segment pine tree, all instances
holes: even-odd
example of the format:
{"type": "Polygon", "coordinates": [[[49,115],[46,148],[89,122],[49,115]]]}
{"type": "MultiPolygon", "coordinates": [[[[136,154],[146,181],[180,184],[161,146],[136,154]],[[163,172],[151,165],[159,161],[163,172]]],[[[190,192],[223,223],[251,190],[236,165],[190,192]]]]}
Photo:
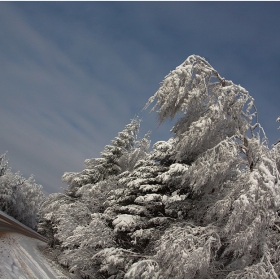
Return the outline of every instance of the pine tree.
{"type": "MultiPolygon", "coordinates": [[[[134,172],[119,174],[119,183],[124,188],[116,190],[113,199],[108,199],[110,206],[104,212],[112,222],[115,232],[125,233],[135,239],[129,240],[132,244],[139,243],[146,253],[142,240],[151,241],[154,230],[160,226],[161,233],[154,250],[156,254],[150,258],[155,270],[150,266],[150,274],[165,278],[214,277],[224,276],[233,277],[247,275],[258,277],[259,270],[250,269],[256,267],[267,272],[268,277],[277,275],[272,264],[278,258],[270,256],[271,245],[268,236],[275,235],[273,230],[279,205],[279,197],[278,172],[275,161],[268,148],[266,138],[261,126],[257,121],[257,113],[253,99],[244,88],[222,78],[213,67],[200,56],[191,56],[165,78],[156,94],[149,100],[148,105],[155,100],[160,123],[169,117],[174,118],[179,114],[183,114],[172,129],[175,136],[168,141],[156,143],[149,157],[136,165],[134,172]],[[227,273],[220,272],[219,266],[225,266],[227,273]],[[185,225],[184,221],[191,221],[191,226],[185,225]],[[164,227],[169,225],[170,229],[164,232],[164,227]],[[174,246],[174,239],[180,244],[174,246]],[[181,261],[180,270],[176,269],[181,261]],[[149,165],[149,171],[144,167],[149,165]]],[[[139,277],[143,270],[143,261],[141,258],[124,277],[139,277]]]]}
{"type": "Polygon", "coordinates": [[[106,202],[110,193],[119,188],[117,174],[128,172],[133,169],[137,162],[147,156],[150,143],[148,132],[143,139],[137,140],[137,134],[140,123],[140,119],[134,119],[125,128],[112,142],[112,145],[105,146],[104,150],[101,154],[101,158],[96,159],[85,160],[86,169],[79,173],[67,173],[63,175],[64,180],[68,182],[68,187],[64,194],[53,194],[48,197],[42,206],[40,214],[41,220],[39,226],[40,233],[48,237],[50,246],[57,249],[57,259],[60,264],[66,267],[78,277],[96,277],[96,269],[91,268],[95,265],[91,260],[91,256],[103,249],[109,247],[116,245],[115,238],[115,234],[104,218],[103,213],[106,208],[105,202],[106,202]]]}
{"type": "Polygon", "coordinates": [[[280,278],[280,253],[279,248],[280,218],[280,200],[279,177],[280,147],[278,143],[270,150],[264,131],[258,121],[258,116],[253,99],[243,87],[225,79],[202,57],[193,55],[166,76],[157,92],[149,100],[146,107],[156,100],[153,110],[157,110],[159,122],[164,122],[168,117],[177,119],[172,131],[174,135],[167,141],[157,141],[149,153],[149,141],[146,135],[142,141],[136,141],[136,133],[140,123],[134,120],[102,151],[100,159],[86,160],[86,169],[80,173],[66,173],[63,178],[69,183],[66,194],[52,195],[43,206],[41,226],[60,249],[59,261],[73,271],[84,277],[142,278],[280,278]],[[95,225],[104,231],[98,248],[94,229],[95,225]],[[91,245],[86,244],[85,239],[91,239],[91,245]],[[88,215],[81,217],[82,212],[88,215]]]}
{"type": "Polygon", "coordinates": [[[137,133],[139,129],[140,124],[140,120],[137,118],[132,120],[130,124],[126,125],[125,129],[117,135],[119,136],[112,140],[112,145],[106,145],[103,152],[101,152],[101,158],[97,158],[89,159],[85,160],[86,169],[79,173],[68,172],[63,175],[62,180],[67,183],[68,183],[67,194],[75,197],[78,189],[82,186],[88,184],[94,184],[107,178],[112,175],[116,175],[120,173],[122,169],[121,165],[125,165],[124,158],[126,154],[130,154],[135,146],[137,133]]]}
{"type": "MultiPolygon", "coordinates": [[[[206,262],[203,266],[203,272],[202,277],[216,276],[220,273],[218,267],[213,266],[218,259],[218,264],[224,266],[229,273],[227,277],[236,277],[240,278],[247,274],[254,278],[261,276],[276,276],[270,257],[269,236],[277,216],[277,210],[279,206],[279,196],[278,171],[274,160],[267,146],[265,136],[261,139],[262,128],[257,122],[252,126],[252,121],[258,116],[252,98],[244,88],[222,78],[212,66],[202,58],[198,56],[191,56],[167,76],[154,96],[149,100],[148,104],[157,99],[156,105],[153,109],[158,108],[159,119],[160,123],[169,117],[173,118],[179,113],[183,113],[183,117],[178,120],[172,130],[175,134],[172,159],[178,163],[188,164],[177,187],[180,192],[185,191],[192,200],[193,209],[189,210],[185,219],[192,221],[195,233],[202,225],[206,231],[201,237],[206,235],[210,225],[216,225],[214,236],[209,239],[198,239],[199,246],[196,250],[202,250],[200,254],[192,254],[187,257],[194,263],[202,263],[202,253],[205,249],[206,262]],[[259,267],[268,274],[260,274],[252,267],[259,267]],[[215,250],[211,245],[213,240],[215,245],[215,250]],[[258,127],[259,131],[255,132],[258,127]]],[[[180,258],[164,257],[164,252],[172,252],[173,243],[169,243],[168,239],[178,231],[170,229],[169,235],[163,235],[159,243],[158,252],[154,258],[158,264],[164,263],[159,274],[165,277],[200,277],[201,273],[199,267],[193,268],[190,262],[187,262],[183,273],[176,270],[180,258]],[[163,263],[165,259],[169,261],[163,263]]],[[[175,252],[177,257],[186,252],[183,246],[191,246],[192,238],[175,252]]],[[[184,229],[176,238],[184,242],[184,229]]],[[[138,268],[135,263],[134,271],[138,268]]],[[[161,177],[165,177],[164,172],[161,177]]]]}

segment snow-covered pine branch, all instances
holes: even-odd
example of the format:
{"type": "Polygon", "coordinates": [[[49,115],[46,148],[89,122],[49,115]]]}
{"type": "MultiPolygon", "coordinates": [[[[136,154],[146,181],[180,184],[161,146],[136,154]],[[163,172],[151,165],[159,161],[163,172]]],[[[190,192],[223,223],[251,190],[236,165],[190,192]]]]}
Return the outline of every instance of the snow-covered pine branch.
{"type": "Polygon", "coordinates": [[[152,102],[157,101],[152,110],[157,109],[160,124],[169,117],[173,118],[177,115],[184,114],[178,120],[172,129],[175,134],[174,138],[177,142],[175,147],[176,151],[176,160],[188,162],[194,160],[196,156],[210,148],[214,147],[221,141],[234,135],[244,135],[249,128],[252,120],[256,115],[254,104],[254,100],[244,88],[220,77],[216,70],[200,56],[192,55],[183,63],[165,77],[158,91],[151,97],[146,105],[146,109],[152,102]]]}
{"type": "Polygon", "coordinates": [[[273,149],[269,150],[264,130],[259,122],[254,100],[243,87],[223,78],[204,58],[193,55],[166,76],[157,92],[149,100],[146,107],[155,101],[156,103],[152,110],[157,110],[160,124],[168,118],[178,118],[172,130],[174,134],[169,140],[156,142],[149,153],[148,134],[140,141],[135,138],[139,127],[139,122],[134,120],[112,141],[112,145],[105,146],[100,158],[86,160],[86,169],[79,173],[66,173],[63,178],[69,184],[65,194],[51,195],[43,205],[40,229],[53,240],[53,245],[60,250],[58,261],[72,271],[84,277],[137,278],[242,278],[272,278],[280,277],[280,188],[279,184],[280,158],[280,145],[274,145],[273,149]],[[98,227],[98,234],[94,232],[94,227],[98,227]]]}
{"type": "Polygon", "coordinates": [[[100,181],[104,180],[110,176],[119,174],[127,169],[131,168],[131,165],[135,164],[139,159],[145,156],[150,142],[148,140],[149,134],[146,134],[142,142],[137,141],[137,134],[140,126],[140,122],[139,118],[135,118],[127,125],[125,127],[123,131],[119,132],[117,137],[112,141],[112,145],[106,145],[104,149],[101,153],[101,158],[86,159],[85,162],[86,169],[81,172],[76,173],[72,172],[67,172],[62,176],[62,180],[68,184],[66,191],[69,195],[75,197],[79,188],[87,184],[94,184],[100,181]]]}

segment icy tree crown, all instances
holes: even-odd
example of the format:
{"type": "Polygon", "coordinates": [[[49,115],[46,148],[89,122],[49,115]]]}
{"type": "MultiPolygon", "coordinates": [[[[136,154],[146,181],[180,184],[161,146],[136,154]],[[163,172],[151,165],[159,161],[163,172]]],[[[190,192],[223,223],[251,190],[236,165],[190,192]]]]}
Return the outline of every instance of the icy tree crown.
{"type": "Polygon", "coordinates": [[[222,78],[214,68],[203,58],[196,55],[192,55],[186,59],[186,61],[177,67],[166,76],[157,92],[149,99],[145,107],[146,108],[156,100],[156,103],[152,110],[157,109],[158,117],[160,123],[164,122],[169,116],[172,120],[176,115],[183,115],[177,122],[172,129],[178,142],[176,159],[180,161],[188,159],[192,159],[198,154],[208,149],[213,147],[223,140],[234,135],[243,137],[248,129],[252,128],[251,123],[256,114],[254,104],[254,100],[244,88],[229,81],[222,78]]]}

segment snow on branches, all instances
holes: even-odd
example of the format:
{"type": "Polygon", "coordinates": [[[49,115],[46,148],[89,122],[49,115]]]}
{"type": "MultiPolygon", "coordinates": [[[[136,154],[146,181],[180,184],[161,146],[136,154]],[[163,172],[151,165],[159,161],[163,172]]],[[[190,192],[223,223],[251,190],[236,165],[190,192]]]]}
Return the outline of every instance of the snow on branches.
{"type": "Polygon", "coordinates": [[[9,167],[6,158],[6,154],[5,154],[0,157],[0,209],[29,227],[36,230],[38,219],[38,215],[39,209],[41,205],[45,198],[43,191],[43,187],[35,182],[34,176],[31,176],[27,179],[22,176],[19,172],[13,173],[9,167]]]}
{"type": "Polygon", "coordinates": [[[136,118],[131,120],[131,123],[125,126],[124,130],[119,133],[115,139],[111,141],[113,145],[106,145],[103,152],[101,152],[101,158],[86,159],[85,162],[86,169],[79,173],[67,172],[62,176],[62,180],[68,184],[67,193],[72,196],[75,197],[79,188],[87,184],[93,184],[106,179],[110,176],[119,174],[125,170],[133,168],[137,161],[145,156],[150,144],[149,137],[149,133],[146,134],[142,140],[136,140],[138,131],[140,126],[140,120],[136,118]]]}
{"type": "Polygon", "coordinates": [[[250,127],[250,123],[256,114],[255,108],[253,102],[254,100],[244,88],[220,77],[216,70],[203,58],[192,54],[187,60],[166,76],[157,92],[149,100],[145,107],[148,107],[156,99],[156,103],[152,110],[158,109],[157,111],[160,123],[166,120],[168,117],[173,118],[179,113],[183,114],[172,129],[175,134],[175,138],[177,141],[175,158],[179,161],[192,161],[196,156],[210,148],[214,147],[221,141],[228,137],[235,135],[243,135],[250,127]]]}
{"type": "Polygon", "coordinates": [[[149,133],[140,141],[135,138],[139,127],[139,120],[134,120],[112,141],[112,145],[105,146],[100,158],[85,161],[86,169],[79,173],[67,173],[62,177],[69,184],[65,194],[50,196],[42,208],[41,230],[53,240],[53,246],[59,246],[61,253],[58,258],[61,264],[85,277],[136,278],[273,278],[280,277],[280,188],[279,184],[280,158],[280,144],[276,144],[269,150],[266,137],[262,127],[258,122],[254,100],[243,87],[221,77],[217,71],[203,58],[193,55],[166,76],[157,92],[147,101],[146,108],[155,100],[156,103],[152,110],[157,110],[159,122],[164,122],[168,117],[178,119],[171,131],[175,134],[167,141],[157,141],[149,152],[149,133]]]}

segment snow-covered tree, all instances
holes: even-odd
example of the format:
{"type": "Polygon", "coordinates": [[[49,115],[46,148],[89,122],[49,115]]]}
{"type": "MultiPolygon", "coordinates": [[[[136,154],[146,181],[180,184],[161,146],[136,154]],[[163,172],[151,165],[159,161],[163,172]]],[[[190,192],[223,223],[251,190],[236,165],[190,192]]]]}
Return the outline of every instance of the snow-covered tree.
{"type": "Polygon", "coordinates": [[[6,153],[0,156],[0,176],[3,176],[5,174],[8,167],[8,161],[6,159],[6,153]]]}
{"type": "Polygon", "coordinates": [[[136,137],[140,126],[140,120],[136,118],[131,121],[131,124],[126,125],[123,131],[119,133],[117,137],[112,141],[112,145],[106,145],[103,152],[101,152],[101,158],[94,158],[85,160],[86,169],[78,173],[68,172],[63,175],[62,180],[68,184],[67,193],[70,195],[75,196],[78,189],[82,186],[88,184],[94,184],[107,178],[112,175],[117,175],[127,168],[131,168],[139,158],[143,157],[149,145],[148,136],[147,134],[142,141],[137,141],[136,137]]]}
{"type": "Polygon", "coordinates": [[[18,220],[30,227],[36,229],[38,221],[38,213],[42,203],[45,198],[43,191],[43,187],[35,182],[33,175],[27,179],[25,179],[21,185],[14,186],[14,193],[13,195],[15,200],[15,204],[10,214],[18,220]]]}
{"type": "Polygon", "coordinates": [[[155,100],[158,100],[154,108],[158,108],[159,122],[163,121],[169,117],[173,118],[178,114],[183,114],[172,129],[174,133],[173,160],[179,163],[184,163],[188,165],[181,177],[178,188],[181,192],[185,188],[190,194],[195,208],[189,211],[187,218],[192,219],[197,226],[214,224],[218,226],[217,235],[224,240],[220,248],[221,256],[228,261],[227,267],[230,271],[232,263],[237,262],[241,271],[245,271],[249,266],[266,261],[267,269],[273,269],[269,258],[267,231],[274,223],[279,205],[279,196],[278,171],[266,144],[265,134],[261,140],[263,130],[257,120],[257,112],[254,105],[254,100],[244,88],[222,78],[214,68],[201,57],[192,55],[165,78],[156,94],[149,100],[148,105],[155,100]]]}
{"type": "Polygon", "coordinates": [[[178,161],[191,162],[200,154],[209,149],[214,147],[223,140],[234,135],[244,135],[250,127],[250,123],[255,115],[253,99],[246,90],[239,85],[235,85],[232,81],[225,80],[218,73],[206,60],[196,55],[191,55],[187,60],[166,76],[157,92],[151,97],[146,105],[147,108],[155,99],[157,101],[152,110],[158,109],[159,122],[161,123],[169,117],[173,118],[181,113],[182,115],[172,129],[176,141],[175,148],[176,152],[173,157],[178,161]]]}
{"type": "Polygon", "coordinates": [[[134,120],[112,141],[112,145],[106,146],[99,159],[86,160],[86,169],[79,173],[66,173],[63,179],[69,183],[65,194],[51,195],[43,206],[41,228],[46,234],[53,237],[53,243],[60,248],[59,262],[80,275],[86,277],[137,278],[271,278],[280,277],[280,208],[279,168],[280,156],[279,142],[270,151],[264,131],[258,121],[258,116],[253,99],[243,87],[225,79],[202,57],[193,55],[166,76],[157,92],[149,100],[146,107],[155,101],[153,110],[157,110],[160,124],[170,117],[178,119],[172,129],[173,135],[168,141],[159,141],[154,144],[152,150],[148,152],[149,142],[147,134],[141,141],[136,141],[136,133],[139,128],[139,121],[134,120]],[[98,238],[94,231],[95,226],[105,233],[98,238]]]}
{"type": "Polygon", "coordinates": [[[107,201],[109,193],[119,188],[117,174],[133,169],[137,162],[147,156],[150,143],[148,132],[143,139],[137,140],[137,133],[141,122],[138,118],[132,120],[118,136],[112,141],[112,145],[105,146],[104,150],[101,154],[101,158],[95,159],[90,159],[85,161],[86,169],[78,173],[65,173],[62,179],[69,184],[64,194],[53,194],[48,197],[42,206],[40,214],[41,220],[38,228],[41,233],[49,238],[49,244],[54,248],[59,248],[57,259],[59,263],[66,267],[72,272],[79,276],[92,277],[92,265],[91,256],[104,248],[115,245],[115,235],[112,228],[107,224],[106,220],[102,215],[106,207],[104,204],[107,201]]]}
{"type": "Polygon", "coordinates": [[[8,166],[8,161],[4,158],[6,158],[6,154],[5,154],[0,157],[1,161],[0,166],[1,170],[0,183],[0,208],[1,210],[7,212],[5,213],[11,214],[11,212],[15,210],[14,207],[16,206],[16,202],[15,191],[18,186],[22,185],[25,179],[18,173],[12,173],[10,168],[8,166]]]}
{"type": "MultiPolygon", "coordinates": [[[[154,96],[149,99],[148,105],[156,99],[156,104],[153,109],[158,109],[159,121],[163,122],[166,118],[180,117],[172,129],[174,137],[166,142],[157,142],[150,156],[161,166],[165,166],[166,170],[156,176],[144,187],[146,176],[144,172],[126,185],[138,195],[134,200],[135,204],[145,205],[145,201],[161,203],[163,216],[172,216],[176,218],[191,221],[195,232],[200,231],[201,227],[208,228],[215,225],[214,236],[209,239],[199,239],[198,254],[186,255],[186,248],[178,246],[175,254],[179,259],[169,256],[174,250],[166,246],[173,234],[179,242],[185,238],[184,230],[170,229],[169,235],[164,235],[160,238],[156,256],[152,260],[156,261],[157,272],[164,277],[206,277],[219,275],[219,265],[225,266],[229,277],[234,277],[238,265],[240,276],[255,266],[268,270],[267,276],[276,275],[270,256],[269,240],[270,228],[274,226],[280,201],[279,196],[278,172],[275,161],[268,148],[266,138],[261,126],[257,121],[257,112],[254,104],[254,100],[244,88],[222,78],[212,66],[199,56],[191,56],[167,76],[154,96]],[[202,263],[202,253],[205,249],[206,258],[202,273],[198,267],[186,266],[182,271],[176,271],[179,260],[185,255],[195,263],[202,263]],[[165,194],[157,194],[158,186],[165,190],[165,194]],[[145,188],[149,192],[144,197],[140,192],[145,188]],[[215,239],[215,255],[210,244],[215,239]],[[172,201],[176,201],[177,207],[173,207],[172,201]],[[168,260],[165,264],[162,259],[168,260]]],[[[119,182],[126,182],[132,175],[120,174],[125,177],[119,182]]],[[[187,233],[192,238],[198,238],[198,234],[191,231],[187,233]]],[[[148,228],[151,223],[147,222],[144,227],[148,228]]],[[[137,267],[136,263],[133,267],[135,273],[137,267]]],[[[114,207],[117,212],[123,209],[114,207]]],[[[193,253],[192,245],[188,243],[193,253]]],[[[258,276],[257,270],[253,276],[258,276]]],[[[144,208],[141,213],[146,213],[144,208]]],[[[130,206],[131,211],[135,208],[130,206]]],[[[143,265],[142,259],[139,264],[143,265]]]]}
{"type": "Polygon", "coordinates": [[[40,232],[48,237],[51,244],[58,244],[63,247],[68,247],[63,245],[67,238],[73,234],[73,232],[77,226],[85,226],[89,224],[91,214],[87,207],[82,203],[64,194],[59,193],[55,193],[48,196],[42,205],[40,213],[41,221],[38,228],[39,232],[40,232]]]}
{"type": "Polygon", "coordinates": [[[37,224],[38,220],[38,215],[39,209],[42,203],[45,198],[41,185],[37,184],[32,176],[27,179],[22,176],[19,172],[13,173],[8,166],[8,162],[5,158],[5,154],[0,157],[0,209],[8,214],[31,228],[36,229],[37,224]]]}

